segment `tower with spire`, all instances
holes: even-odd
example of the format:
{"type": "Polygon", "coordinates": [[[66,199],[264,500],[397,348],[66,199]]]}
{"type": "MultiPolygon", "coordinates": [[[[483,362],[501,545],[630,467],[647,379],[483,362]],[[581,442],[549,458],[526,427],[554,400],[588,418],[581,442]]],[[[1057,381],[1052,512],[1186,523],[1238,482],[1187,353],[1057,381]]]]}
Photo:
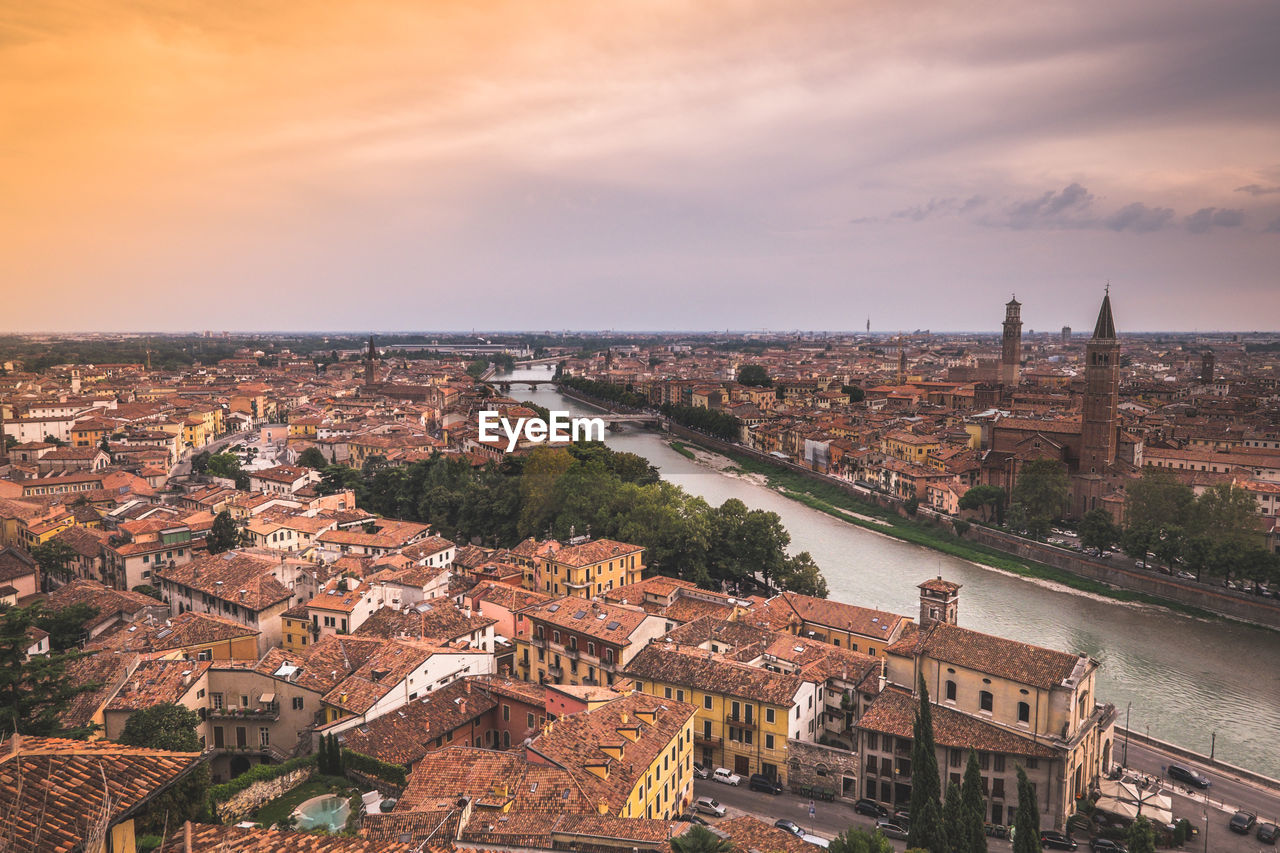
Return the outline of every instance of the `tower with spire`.
{"type": "Polygon", "coordinates": [[[375,344],[373,335],[370,335],[365,358],[364,373],[364,383],[366,387],[376,385],[378,380],[377,371],[377,367],[378,353],[375,344]]]}
{"type": "Polygon", "coordinates": [[[1120,348],[1113,318],[1108,285],[1092,335],[1086,346],[1085,391],[1083,405],[1082,438],[1079,474],[1084,475],[1100,475],[1116,461],[1120,348]]]}
{"type": "Polygon", "coordinates": [[[1006,316],[1003,324],[1001,365],[1000,372],[1000,384],[1009,387],[1017,386],[1020,382],[1021,338],[1022,322],[1020,318],[1020,304],[1014,295],[1006,305],[1006,316]]]}

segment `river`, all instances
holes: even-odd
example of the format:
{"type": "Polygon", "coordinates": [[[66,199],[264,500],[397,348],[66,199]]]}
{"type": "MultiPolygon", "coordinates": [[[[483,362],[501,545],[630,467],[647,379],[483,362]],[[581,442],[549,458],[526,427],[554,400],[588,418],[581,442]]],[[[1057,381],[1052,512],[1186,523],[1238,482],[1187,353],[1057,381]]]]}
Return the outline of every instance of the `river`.
{"type": "MultiPolygon", "coordinates": [[[[788,499],[766,487],[692,461],[671,449],[658,432],[628,426],[624,432],[607,434],[608,446],[643,456],[659,469],[663,478],[716,505],[736,497],[751,507],[777,512],[791,535],[792,551],[809,551],[823,571],[833,599],[916,617],[918,609],[917,583],[937,575],[961,584],[958,623],[968,628],[1073,653],[1085,653],[1101,661],[1097,688],[1100,699],[1117,705],[1123,726],[1128,705],[1130,728],[1208,755],[1216,732],[1216,758],[1280,778],[1280,633],[1229,622],[1198,619],[1151,606],[1118,602],[986,568],[847,523],[788,499]]],[[[535,391],[516,385],[510,396],[549,408],[587,415],[593,411],[545,385],[535,391]]],[[[549,370],[529,367],[495,379],[549,379],[549,370]]]]}

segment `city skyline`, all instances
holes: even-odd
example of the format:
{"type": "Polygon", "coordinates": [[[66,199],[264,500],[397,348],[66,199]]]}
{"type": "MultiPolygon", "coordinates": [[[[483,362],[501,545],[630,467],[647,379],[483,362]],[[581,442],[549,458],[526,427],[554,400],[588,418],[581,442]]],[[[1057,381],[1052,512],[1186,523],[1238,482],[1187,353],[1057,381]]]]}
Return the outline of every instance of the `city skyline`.
{"type": "Polygon", "coordinates": [[[992,306],[1017,292],[1028,329],[1086,328],[1105,280],[1126,312],[1126,332],[1247,330],[1280,313],[1280,125],[1279,62],[1269,44],[1280,10],[1267,3],[990,5],[989,15],[945,7],[813,2],[777,8],[671,2],[619,11],[573,1],[526,8],[518,4],[291,4],[288,9],[187,8],[179,15],[145,4],[88,1],[9,9],[0,21],[0,100],[4,101],[0,262],[7,266],[4,331],[402,328],[859,330],[870,312],[874,330],[998,329],[992,306]]]}

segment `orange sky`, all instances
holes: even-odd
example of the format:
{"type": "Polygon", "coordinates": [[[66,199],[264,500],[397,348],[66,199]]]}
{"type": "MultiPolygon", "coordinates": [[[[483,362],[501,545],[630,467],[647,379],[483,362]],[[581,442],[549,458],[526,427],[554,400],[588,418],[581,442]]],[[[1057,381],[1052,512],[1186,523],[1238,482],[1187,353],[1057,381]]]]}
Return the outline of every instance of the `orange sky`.
{"type": "Polygon", "coordinates": [[[1275,63],[1249,35],[1277,21],[1270,3],[1207,3],[1153,18],[1154,0],[1113,15],[1111,3],[990,4],[986,7],[878,2],[231,2],[5,2],[0,3],[0,257],[6,275],[4,328],[401,328],[677,326],[684,327],[830,326],[832,299],[856,327],[867,309],[902,327],[981,323],[982,314],[914,318],[920,302],[884,294],[884,282],[945,293],[959,270],[971,270],[970,286],[1029,294],[1044,281],[1045,327],[1076,321],[1062,286],[1090,288],[1108,277],[1142,295],[1219,276],[1244,296],[1215,317],[1175,300],[1156,326],[1241,325],[1274,303],[1280,203],[1275,63]],[[777,289],[802,279],[826,307],[801,309],[777,289]],[[691,299],[683,317],[656,311],[649,288],[691,299]],[[495,297],[481,310],[456,298],[480,289],[495,297]],[[742,292],[759,295],[759,316],[743,307],[742,292]]]}

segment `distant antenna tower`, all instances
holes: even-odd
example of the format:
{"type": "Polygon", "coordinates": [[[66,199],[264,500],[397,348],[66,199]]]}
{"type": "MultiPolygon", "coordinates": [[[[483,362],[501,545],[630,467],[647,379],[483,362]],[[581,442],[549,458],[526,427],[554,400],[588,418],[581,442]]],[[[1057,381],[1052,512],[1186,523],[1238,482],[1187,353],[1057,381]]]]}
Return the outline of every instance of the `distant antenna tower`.
{"type": "Polygon", "coordinates": [[[869,334],[871,325],[869,316],[868,315],[866,322],[866,330],[869,334]]]}

